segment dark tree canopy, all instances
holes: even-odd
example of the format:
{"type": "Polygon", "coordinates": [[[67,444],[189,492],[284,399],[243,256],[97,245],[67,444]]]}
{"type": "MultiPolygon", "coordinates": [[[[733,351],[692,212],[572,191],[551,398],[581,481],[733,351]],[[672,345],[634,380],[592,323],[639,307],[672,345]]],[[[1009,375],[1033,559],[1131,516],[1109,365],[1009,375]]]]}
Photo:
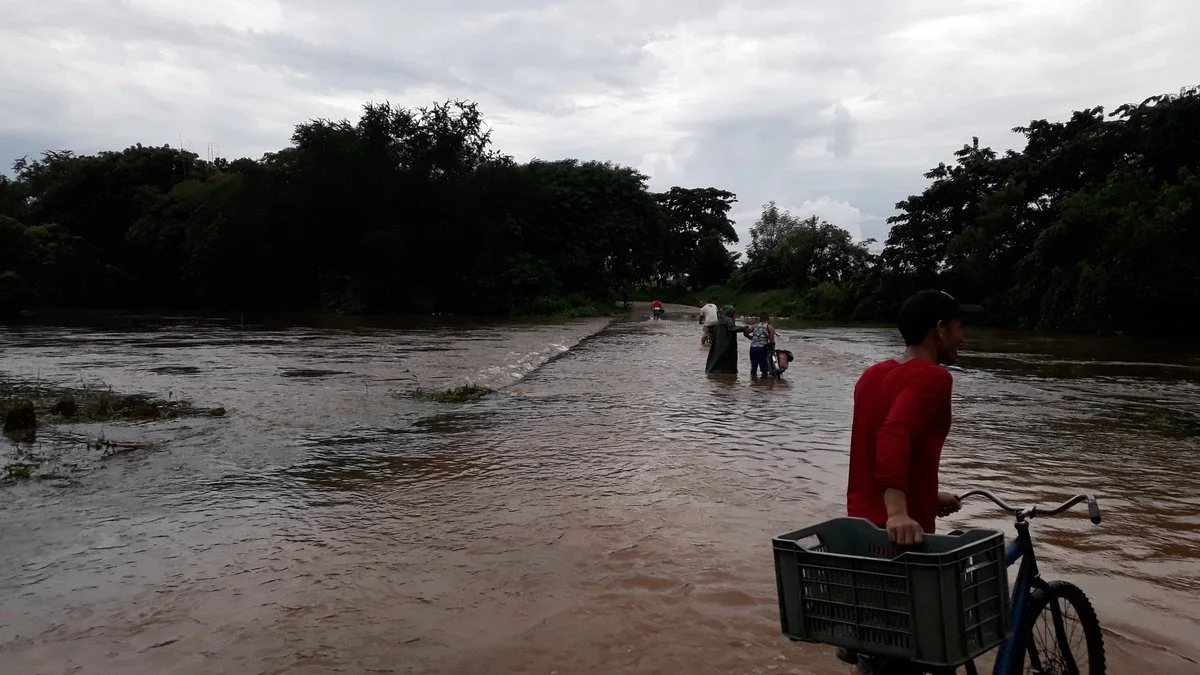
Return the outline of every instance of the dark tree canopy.
{"type": "Polygon", "coordinates": [[[632,286],[660,276],[724,281],[733,268],[723,244],[737,239],[727,215],[735,196],[722,190],[673,188],[661,196],[648,191],[646,176],[627,166],[574,160],[517,162],[491,148],[489,130],[475,103],[454,101],[415,110],[367,103],[358,122],[314,120],[296,126],[290,147],[257,159],[203,161],[193,153],[173,148],[137,146],[91,156],[55,151],[15,162],[16,180],[0,179],[0,271],[8,275],[0,284],[7,306],[160,308],[315,309],[349,312],[450,312],[495,313],[556,312],[587,302],[608,301],[632,286]]]}
{"type": "Polygon", "coordinates": [[[987,308],[988,320],[1003,325],[1056,330],[1182,333],[1187,312],[1200,304],[1200,89],[1191,88],[1106,112],[1100,107],[1074,112],[1064,121],[1033,120],[1013,130],[1025,137],[1024,150],[998,153],[974,140],[926,174],[928,188],[899,202],[881,252],[817,216],[797,217],[769,202],[752,228],[744,262],[728,248],[739,240],[729,215],[737,196],[713,186],[650,192],[647,176],[628,166],[571,159],[520,163],[492,148],[489,128],[474,102],[450,101],[415,109],[367,103],[358,122],[315,119],[296,126],[290,146],[257,159],[205,160],[180,148],[140,146],[88,155],[54,150],[15,162],[13,178],[0,176],[0,314],[24,308],[205,308],[361,312],[556,313],[627,296],[642,287],[789,293],[788,311],[800,317],[886,320],[909,292],[935,285],[987,308]]]}

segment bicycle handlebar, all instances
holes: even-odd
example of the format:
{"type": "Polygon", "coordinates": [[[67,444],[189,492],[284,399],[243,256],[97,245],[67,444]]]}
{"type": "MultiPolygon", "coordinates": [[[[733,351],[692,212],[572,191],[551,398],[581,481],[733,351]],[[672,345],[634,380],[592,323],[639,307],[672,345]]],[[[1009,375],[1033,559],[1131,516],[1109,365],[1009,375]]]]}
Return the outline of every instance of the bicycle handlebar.
{"type": "Polygon", "coordinates": [[[1035,506],[1023,508],[1014,507],[988,490],[977,489],[967,492],[957,498],[961,501],[973,496],[982,496],[990,500],[1003,510],[1016,517],[1018,521],[1023,521],[1040,515],[1045,516],[1053,516],[1061,513],[1084,501],[1088,504],[1089,517],[1092,523],[1097,525],[1101,524],[1101,515],[1098,503],[1094,496],[1090,494],[1080,494],[1075,496],[1052,509],[1046,509],[1035,506]]]}

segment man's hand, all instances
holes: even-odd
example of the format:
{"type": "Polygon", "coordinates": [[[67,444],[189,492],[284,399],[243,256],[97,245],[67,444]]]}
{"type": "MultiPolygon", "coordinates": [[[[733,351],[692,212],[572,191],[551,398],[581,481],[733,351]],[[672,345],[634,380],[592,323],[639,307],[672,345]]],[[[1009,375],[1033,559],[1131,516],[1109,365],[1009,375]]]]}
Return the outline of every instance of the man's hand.
{"type": "Polygon", "coordinates": [[[944,518],[960,510],[961,506],[960,500],[951,493],[947,492],[939,492],[939,516],[944,518]]]}
{"type": "Polygon", "coordinates": [[[909,546],[921,543],[923,539],[923,531],[920,525],[908,515],[898,514],[889,517],[886,523],[886,527],[889,538],[892,542],[900,546],[909,546]]]}

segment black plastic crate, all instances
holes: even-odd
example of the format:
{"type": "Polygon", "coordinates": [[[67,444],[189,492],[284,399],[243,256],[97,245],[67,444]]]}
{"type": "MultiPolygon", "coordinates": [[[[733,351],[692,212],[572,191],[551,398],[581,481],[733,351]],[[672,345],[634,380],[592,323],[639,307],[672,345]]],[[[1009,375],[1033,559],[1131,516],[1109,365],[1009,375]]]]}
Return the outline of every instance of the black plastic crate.
{"type": "Polygon", "coordinates": [[[928,666],[955,667],[998,646],[1008,635],[1008,585],[1002,532],[976,529],[957,535],[926,535],[920,548],[903,552],[889,541],[886,531],[861,518],[838,518],[776,537],[773,542],[782,632],[792,639],[845,647],[867,654],[908,660],[928,666]]]}

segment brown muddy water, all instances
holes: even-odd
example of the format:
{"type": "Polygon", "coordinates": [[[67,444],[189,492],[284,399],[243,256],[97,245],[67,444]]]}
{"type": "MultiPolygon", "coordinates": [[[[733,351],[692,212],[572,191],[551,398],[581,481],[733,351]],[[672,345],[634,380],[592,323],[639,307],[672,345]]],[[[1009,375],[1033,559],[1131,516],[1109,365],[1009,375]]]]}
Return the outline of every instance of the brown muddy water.
{"type": "MultiPolygon", "coordinates": [[[[0,673],[281,673],[847,673],[826,647],[793,644],[779,634],[770,537],[842,513],[853,381],[865,365],[896,353],[900,345],[890,329],[787,327],[779,341],[798,357],[783,383],[751,383],[747,368],[737,379],[705,377],[695,323],[585,320],[553,325],[353,323],[285,327],[204,319],[128,316],[89,325],[46,325],[0,330],[0,376],[177,398],[228,409],[228,416],[131,424],[71,425],[42,430],[31,451],[71,478],[0,485],[0,673]],[[456,406],[413,400],[405,392],[468,382],[501,389],[481,402],[456,406]],[[101,460],[84,440],[97,436],[158,446],[101,460]]],[[[1083,511],[1035,522],[1033,532],[1048,576],[1073,580],[1093,598],[1105,626],[1112,673],[1199,673],[1200,611],[1200,354],[1163,344],[973,332],[955,376],[955,420],[944,459],[943,482],[949,489],[990,488],[1018,501],[1048,503],[1087,489],[1100,497],[1105,523],[1094,528],[1083,511]]],[[[943,527],[1010,526],[984,503],[970,503],[943,527]]]]}

